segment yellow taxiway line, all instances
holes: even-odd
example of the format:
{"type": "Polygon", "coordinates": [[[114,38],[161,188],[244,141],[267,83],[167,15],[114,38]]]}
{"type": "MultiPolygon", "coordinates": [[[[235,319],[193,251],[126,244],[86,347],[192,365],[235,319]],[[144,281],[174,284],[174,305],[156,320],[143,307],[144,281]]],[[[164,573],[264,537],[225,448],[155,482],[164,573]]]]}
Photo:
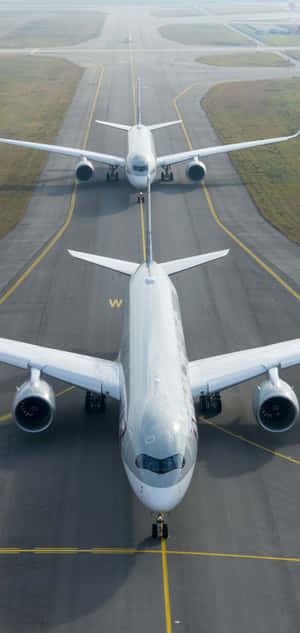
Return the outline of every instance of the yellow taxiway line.
{"type": "MultiPolygon", "coordinates": [[[[30,274],[53,247],[64,233],[69,225],[73,215],[75,204],[78,184],[75,182],[72,194],[70,207],[66,221],[47,246],[34,261],[29,267],[18,279],[0,299],[0,306],[5,302],[30,274]]],[[[83,145],[83,149],[85,149],[96,105],[99,94],[104,72],[104,68],[103,65],[98,82],[96,91],[84,139],[83,145]]]]}

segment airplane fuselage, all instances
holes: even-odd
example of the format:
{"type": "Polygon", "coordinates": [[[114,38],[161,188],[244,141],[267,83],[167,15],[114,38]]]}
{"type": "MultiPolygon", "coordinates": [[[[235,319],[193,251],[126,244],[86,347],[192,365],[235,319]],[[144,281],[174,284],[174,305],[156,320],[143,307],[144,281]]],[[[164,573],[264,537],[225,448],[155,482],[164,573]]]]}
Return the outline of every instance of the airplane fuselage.
{"type": "Polygon", "coordinates": [[[130,184],[139,190],[144,190],[147,186],[147,178],[149,174],[151,184],[156,177],[156,155],[153,136],[151,131],[145,126],[140,124],[132,126],[128,132],[128,151],[125,166],[126,175],[130,184]]]}
{"type": "Polygon", "coordinates": [[[181,500],[189,487],[196,462],[198,437],[194,407],[189,380],[188,367],[179,303],[175,288],[161,265],[152,262],[149,270],[146,263],[141,265],[131,279],[129,290],[129,303],[124,316],[124,325],[121,349],[119,358],[123,373],[120,424],[121,455],[124,467],[131,486],[140,500],[152,511],[166,512],[174,508],[181,500]]]}

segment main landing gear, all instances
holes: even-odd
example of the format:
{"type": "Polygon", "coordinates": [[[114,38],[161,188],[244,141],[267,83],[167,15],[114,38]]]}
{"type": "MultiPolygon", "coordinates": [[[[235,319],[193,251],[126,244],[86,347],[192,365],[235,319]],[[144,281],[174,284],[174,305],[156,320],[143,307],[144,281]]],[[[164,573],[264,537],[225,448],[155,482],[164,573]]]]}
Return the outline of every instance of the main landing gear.
{"type": "Polygon", "coordinates": [[[144,196],[143,192],[139,192],[138,197],[138,203],[143,202],[144,202],[144,196]]]}
{"type": "Polygon", "coordinates": [[[156,515],[156,520],[152,525],[152,538],[156,539],[157,538],[162,538],[167,539],[168,537],[168,526],[165,520],[166,517],[164,513],[159,513],[161,514],[156,515]]]}
{"type": "Polygon", "coordinates": [[[95,393],[91,391],[87,391],[86,393],[85,400],[85,409],[86,413],[90,414],[95,412],[99,412],[103,413],[105,409],[105,394],[101,393],[102,394],[95,393]]]}
{"type": "Polygon", "coordinates": [[[118,167],[113,165],[111,165],[106,175],[106,180],[108,181],[113,180],[117,181],[119,180],[118,167]]]}
{"type": "Polygon", "coordinates": [[[173,181],[173,173],[170,168],[171,167],[167,165],[162,168],[163,170],[161,173],[161,181],[173,181]]]}

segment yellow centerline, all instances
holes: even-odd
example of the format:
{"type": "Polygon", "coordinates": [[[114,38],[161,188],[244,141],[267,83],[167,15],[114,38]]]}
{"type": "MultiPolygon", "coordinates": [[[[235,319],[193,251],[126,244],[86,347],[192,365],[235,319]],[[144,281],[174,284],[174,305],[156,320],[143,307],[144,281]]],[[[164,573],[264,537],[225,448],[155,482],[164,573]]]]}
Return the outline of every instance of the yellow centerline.
{"type": "Polygon", "coordinates": [[[142,238],[143,254],[143,258],[145,262],[146,260],[146,246],[145,233],[144,216],[143,203],[141,199],[140,202],[140,208],[141,220],[142,238]]]}
{"type": "MultiPolygon", "coordinates": [[[[70,207],[68,213],[66,221],[61,228],[47,246],[28,268],[0,299],[0,305],[2,305],[22,283],[38,265],[45,256],[53,247],[64,233],[69,225],[73,215],[75,205],[78,183],[75,182],[72,194],[70,207]]],[[[97,101],[101,85],[104,72],[104,68],[103,65],[98,82],[95,96],[93,102],[88,124],[83,143],[83,149],[85,149],[97,101]]]]}
{"type": "MultiPolygon", "coordinates": [[[[300,302],[300,295],[276,273],[266,264],[248,247],[224,225],[220,220],[217,215],[210,195],[205,183],[203,181],[202,185],[211,214],[219,227],[234,241],[269,274],[291,294],[300,302]]],[[[192,150],[193,148],[191,141],[183,121],[183,118],[177,103],[178,99],[200,83],[193,83],[180,92],[173,100],[173,104],[178,117],[178,118],[182,120],[181,124],[189,149],[192,150]]]]}

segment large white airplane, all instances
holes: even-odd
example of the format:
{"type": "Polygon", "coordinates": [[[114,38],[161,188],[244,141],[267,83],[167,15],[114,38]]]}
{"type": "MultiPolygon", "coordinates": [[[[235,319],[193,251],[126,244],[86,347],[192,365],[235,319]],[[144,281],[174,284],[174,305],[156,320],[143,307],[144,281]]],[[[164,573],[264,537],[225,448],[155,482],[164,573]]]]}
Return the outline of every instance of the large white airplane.
{"type": "Polygon", "coordinates": [[[155,514],[152,530],[153,537],[169,535],[164,513],[172,510],[182,500],[190,485],[197,458],[198,439],[197,420],[194,405],[196,400],[196,412],[208,417],[216,416],[221,410],[220,391],[265,373],[263,381],[256,387],[253,405],[257,423],[270,432],[286,431],[293,426],[299,412],[299,405],[293,389],[279,377],[279,367],[284,368],[300,363],[300,339],[230,353],[189,362],[187,358],[178,297],[169,276],[227,255],[227,250],[156,264],[152,256],[150,184],[148,179],[148,220],[146,261],[140,264],[76,251],[68,251],[76,258],[125,274],[130,278],[129,301],[125,309],[121,348],[116,362],[2,338],[0,342],[0,362],[29,370],[30,376],[16,391],[12,408],[16,424],[24,431],[36,433],[47,429],[53,421],[55,410],[55,395],[51,386],[44,380],[43,375],[48,375],[87,390],[85,407],[88,412],[102,408],[106,394],[120,401],[120,423],[119,430],[122,462],[131,487],[141,502],[155,514]]]}
{"type": "Polygon", "coordinates": [[[295,134],[288,136],[250,141],[186,151],[160,156],[156,155],[154,140],[152,132],[158,129],[182,123],[178,120],[159,124],[147,125],[142,124],[141,113],[140,80],[137,84],[137,124],[133,126],[97,120],[97,123],[128,132],[128,150],[126,158],[87,150],[4,138],[0,138],[1,143],[42,150],[81,158],[74,171],[79,182],[87,182],[93,177],[94,171],[92,161],[101,163],[109,167],[107,174],[107,180],[118,179],[119,168],[123,168],[131,185],[141,192],[146,189],[148,176],[151,184],[156,177],[157,170],[161,168],[161,180],[173,180],[172,165],[187,162],[186,173],[187,177],[193,182],[202,181],[207,171],[205,165],[200,159],[204,157],[264,145],[282,142],[296,137],[300,134],[300,130],[295,134]]]}

